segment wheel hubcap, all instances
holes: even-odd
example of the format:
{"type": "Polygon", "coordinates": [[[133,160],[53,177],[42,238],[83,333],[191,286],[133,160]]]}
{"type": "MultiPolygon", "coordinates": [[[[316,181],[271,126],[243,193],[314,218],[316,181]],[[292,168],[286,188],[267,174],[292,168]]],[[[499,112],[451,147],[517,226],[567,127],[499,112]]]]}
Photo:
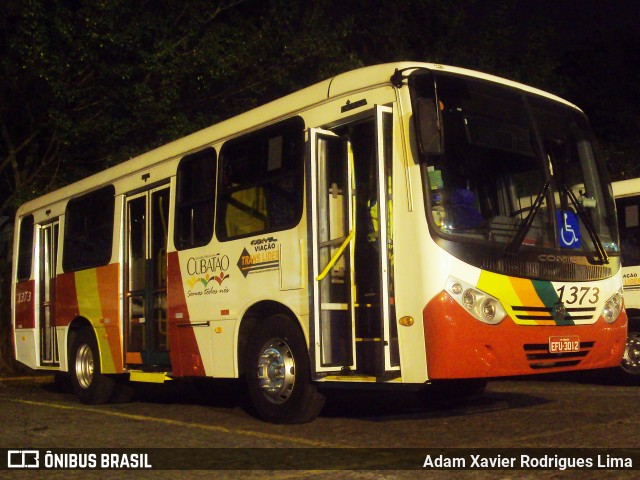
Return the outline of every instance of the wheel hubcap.
{"type": "Polygon", "coordinates": [[[78,350],[75,363],[75,369],[76,377],[80,386],[86,389],[91,385],[94,371],[94,360],[91,348],[87,345],[83,343],[78,350]]]}
{"type": "Polygon", "coordinates": [[[295,381],[295,363],[292,351],[289,346],[284,340],[278,339],[272,339],[263,345],[258,361],[257,370],[259,386],[266,398],[273,403],[280,404],[285,402],[292,393],[295,381]]]}
{"type": "Polygon", "coordinates": [[[635,375],[640,375],[640,333],[636,332],[629,332],[621,365],[624,370],[629,373],[635,375]]]}

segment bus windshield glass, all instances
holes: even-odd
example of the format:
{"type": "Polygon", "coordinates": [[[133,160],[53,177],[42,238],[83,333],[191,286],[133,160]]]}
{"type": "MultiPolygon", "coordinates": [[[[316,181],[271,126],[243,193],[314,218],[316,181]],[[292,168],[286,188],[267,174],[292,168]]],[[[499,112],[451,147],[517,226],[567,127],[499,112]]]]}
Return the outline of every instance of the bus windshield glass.
{"type": "MultiPolygon", "coordinates": [[[[431,225],[436,235],[452,241],[493,245],[508,253],[542,250],[598,258],[600,263],[606,263],[608,254],[618,250],[618,245],[612,196],[606,182],[607,175],[598,159],[586,117],[578,110],[558,101],[503,85],[472,78],[440,73],[434,74],[414,74],[412,81],[414,106],[420,102],[438,109],[441,120],[441,148],[438,154],[423,155],[423,170],[426,202],[432,217],[431,225]]],[[[419,129],[423,122],[416,122],[419,129]]]]}

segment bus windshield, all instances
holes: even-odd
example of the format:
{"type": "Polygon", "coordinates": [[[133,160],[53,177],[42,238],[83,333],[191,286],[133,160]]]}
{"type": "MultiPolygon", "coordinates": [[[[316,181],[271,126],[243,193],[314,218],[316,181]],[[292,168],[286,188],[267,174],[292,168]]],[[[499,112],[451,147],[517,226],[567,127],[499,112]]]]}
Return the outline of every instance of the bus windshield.
{"type": "Polygon", "coordinates": [[[606,173],[597,157],[588,122],[580,111],[557,101],[491,82],[449,74],[417,74],[413,82],[414,103],[426,100],[440,111],[443,147],[440,153],[423,157],[423,169],[426,201],[432,216],[431,226],[436,235],[455,242],[469,242],[494,245],[506,253],[542,250],[596,258],[598,263],[606,263],[608,253],[619,251],[612,196],[606,185],[606,173]]]}

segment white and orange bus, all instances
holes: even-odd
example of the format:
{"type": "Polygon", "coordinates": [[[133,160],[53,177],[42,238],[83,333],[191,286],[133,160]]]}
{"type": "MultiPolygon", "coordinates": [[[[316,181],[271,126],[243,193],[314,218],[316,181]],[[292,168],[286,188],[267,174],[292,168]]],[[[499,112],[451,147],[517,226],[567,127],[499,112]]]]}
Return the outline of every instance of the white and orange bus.
{"type": "Polygon", "coordinates": [[[615,366],[621,362],[627,332],[614,201],[602,161],[598,158],[586,117],[577,107],[555,96],[521,84],[472,71],[432,64],[407,62],[368,67],[345,73],[203,130],[22,205],[17,213],[13,270],[13,316],[15,357],[30,368],[69,372],[77,396],[85,403],[108,402],[123,381],[162,382],[183,377],[244,378],[257,413],[268,421],[287,423],[310,421],[322,410],[325,387],[338,384],[404,386],[473,379],[482,385],[486,378],[615,366]]]}
{"type": "Polygon", "coordinates": [[[622,266],[625,300],[625,306],[628,317],[628,334],[627,345],[621,365],[623,370],[633,378],[637,378],[640,374],[640,177],[612,183],[618,215],[618,224],[620,236],[622,266]]]}

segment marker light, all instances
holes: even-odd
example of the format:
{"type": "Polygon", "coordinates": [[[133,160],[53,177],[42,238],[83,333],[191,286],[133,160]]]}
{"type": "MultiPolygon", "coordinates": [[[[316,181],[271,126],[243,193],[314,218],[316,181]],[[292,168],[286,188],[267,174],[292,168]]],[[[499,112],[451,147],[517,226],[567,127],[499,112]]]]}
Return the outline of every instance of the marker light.
{"type": "Polygon", "coordinates": [[[403,326],[412,326],[414,323],[414,319],[410,316],[404,316],[399,319],[399,324],[403,326]]]}
{"type": "Polygon", "coordinates": [[[455,301],[468,311],[472,316],[483,323],[492,324],[499,324],[506,316],[506,312],[498,299],[472,286],[453,277],[449,277],[445,288],[455,301]]]}
{"type": "Polygon", "coordinates": [[[602,311],[602,315],[605,321],[609,323],[613,323],[618,317],[622,309],[623,299],[622,293],[622,289],[619,289],[612,297],[608,299],[604,306],[602,311]]]}

